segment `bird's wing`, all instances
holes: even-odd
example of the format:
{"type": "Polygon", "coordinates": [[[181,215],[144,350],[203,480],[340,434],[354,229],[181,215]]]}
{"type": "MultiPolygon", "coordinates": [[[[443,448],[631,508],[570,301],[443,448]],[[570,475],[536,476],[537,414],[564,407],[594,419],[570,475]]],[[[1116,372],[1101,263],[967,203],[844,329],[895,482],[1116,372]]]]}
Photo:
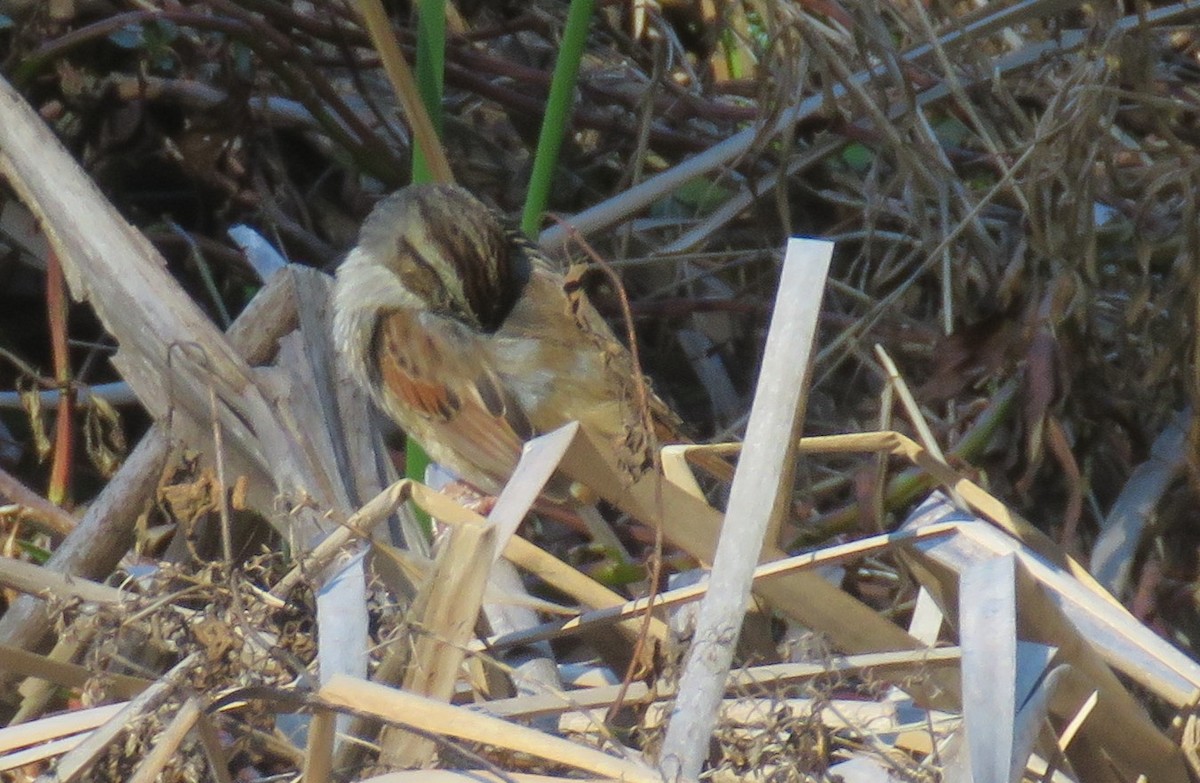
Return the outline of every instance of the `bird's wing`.
{"type": "MultiPolygon", "coordinates": [[[[604,358],[605,382],[612,388],[618,390],[624,403],[622,422],[623,436],[619,438],[619,460],[635,478],[652,467],[654,461],[653,452],[663,445],[693,443],[686,424],[672,408],[654,391],[647,378],[635,372],[634,359],[589,300],[580,278],[588,273],[586,267],[575,267],[562,278],[561,286],[566,299],[568,311],[579,330],[604,358]],[[643,416],[643,405],[651,426],[648,438],[643,416]],[[643,389],[638,389],[639,377],[643,389]]],[[[721,456],[695,451],[688,459],[722,481],[732,480],[732,466],[721,456]]]]}
{"type": "Polygon", "coordinates": [[[485,363],[486,357],[465,344],[455,325],[429,322],[437,316],[421,316],[404,310],[382,316],[375,336],[382,392],[380,401],[387,412],[426,448],[432,458],[492,492],[506,481],[517,464],[523,443],[536,435],[523,408],[485,363]]]}
{"type": "Polygon", "coordinates": [[[642,400],[636,385],[639,379],[645,386],[644,402],[654,426],[655,439],[663,443],[686,442],[683,422],[674,411],[649,385],[649,379],[636,370],[631,352],[617,338],[608,324],[591,302],[581,281],[589,268],[578,266],[572,268],[564,277],[562,285],[570,313],[581,332],[605,355],[607,370],[614,383],[619,383],[625,387],[624,392],[633,407],[641,406],[642,400]]]}

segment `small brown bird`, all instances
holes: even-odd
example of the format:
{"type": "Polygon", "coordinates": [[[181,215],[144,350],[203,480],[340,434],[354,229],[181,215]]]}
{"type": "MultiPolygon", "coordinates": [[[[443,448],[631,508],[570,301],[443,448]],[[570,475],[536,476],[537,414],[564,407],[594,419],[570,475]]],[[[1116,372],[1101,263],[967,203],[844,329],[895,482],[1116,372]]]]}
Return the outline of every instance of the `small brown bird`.
{"type": "MultiPolygon", "coordinates": [[[[424,185],[407,187],[379,203],[362,227],[359,242],[336,273],[334,337],[358,382],[366,388],[381,409],[426,448],[431,457],[483,491],[497,493],[513,472],[524,441],[575,420],[611,442],[623,466],[634,477],[649,468],[651,443],[639,413],[632,357],[574,283],[568,282],[532,244],[506,226],[498,214],[459,186],[424,185]]],[[[676,431],[677,418],[662,401],[650,393],[649,405],[657,426],[676,431]]]]}

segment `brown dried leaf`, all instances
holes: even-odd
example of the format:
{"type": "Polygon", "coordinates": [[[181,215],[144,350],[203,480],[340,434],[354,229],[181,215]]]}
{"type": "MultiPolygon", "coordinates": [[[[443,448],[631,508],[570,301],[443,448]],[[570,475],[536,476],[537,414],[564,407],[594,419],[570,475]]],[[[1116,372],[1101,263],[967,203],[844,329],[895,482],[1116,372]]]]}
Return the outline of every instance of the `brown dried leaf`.
{"type": "Polygon", "coordinates": [[[995,376],[1014,363],[1020,349],[1019,344],[1020,335],[1019,322],[1014,312],[1010,310],[994,314],[974,323],[957,328],[955,332],[940,339],[934,347],[933,354],[935,363],[932,375],[917,391],[918,398],[926,402],[935,403],[951,400],[965,391],[995,376]]]}
{"type": "Polygon", "coordinates": [[[45,424],[45,418],[39,390],[31,384],[21,381],[18,387],[22,406],[26,412],[28,422],[39,462],[44,461],[51,452],[52,446],[45,424]]]}
{"type": "Polygon", "coordinates": [[[87,453],[94,465],[106,478],[112,477],[123,462],[128,450],[120,415],[109,402],[98,396],[93,395],[88,398],[86,409],[84,430],[87,453]]]}

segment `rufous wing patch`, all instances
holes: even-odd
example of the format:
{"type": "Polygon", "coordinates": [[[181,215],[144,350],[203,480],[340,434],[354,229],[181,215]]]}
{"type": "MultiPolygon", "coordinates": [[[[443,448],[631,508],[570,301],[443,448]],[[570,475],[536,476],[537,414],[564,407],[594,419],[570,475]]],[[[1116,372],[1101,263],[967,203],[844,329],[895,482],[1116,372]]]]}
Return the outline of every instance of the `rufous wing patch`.
{"type": "Polygon", "coordinates": [[[481,473],[500,485],[508,479],[519,458],[524,441],[535,435],[524,411],[477,356],[472,356],[469,347],[439,331],[436,324],[417,324],[413,313],[401,311],[382,317],[376,337],[379,375],[385,406],[403,427],[417,428],[420,440],[435,440],[440,449],[431,448],[431,454],[453,455],[458,464],[446,465],[454,470],[481,473]]]}
{"type": "Polygon", "coordinates": [[[421,416],[434,419],[448,420],[456,414],[461,402],[445,384],[439,382],[432,370],[434,357],[428,355],[429,342],[412,328],[412,319],[405,314],[398,313],[384,317],[379,325],[376,342],[379,375],[385,393],[392,395],[399,404],[421,416]]]}

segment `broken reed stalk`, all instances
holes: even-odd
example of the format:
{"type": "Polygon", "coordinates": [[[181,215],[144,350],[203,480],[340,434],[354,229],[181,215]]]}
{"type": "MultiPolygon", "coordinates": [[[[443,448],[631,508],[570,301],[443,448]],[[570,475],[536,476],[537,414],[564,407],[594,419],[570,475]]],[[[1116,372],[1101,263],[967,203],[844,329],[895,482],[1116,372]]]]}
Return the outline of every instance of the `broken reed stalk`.
{"type": "Polygon", "coordinates": [[[704,762],[751,591],[754,569],[765,549],[774,548],[791,493],[796,442],[805,406],[810,359],[833,243],[792,239],[788,246],[741,459],[733,482],[726,519],[713,561],[708,592],[702,602],[693,641],[679,685],[679,694],[659,760],[661,770],[667,779],[697,779],[704,762]]]}

